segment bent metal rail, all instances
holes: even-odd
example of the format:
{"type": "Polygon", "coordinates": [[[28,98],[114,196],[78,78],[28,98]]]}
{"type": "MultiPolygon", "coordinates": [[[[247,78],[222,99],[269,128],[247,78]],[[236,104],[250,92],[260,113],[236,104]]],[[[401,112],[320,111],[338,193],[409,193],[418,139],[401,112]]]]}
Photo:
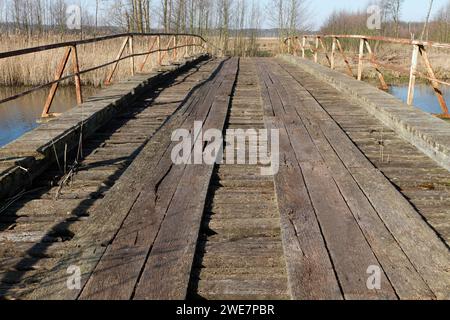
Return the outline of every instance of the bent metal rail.
{"type": "Polygon", "coordinates": [[[450,49],[450,44],[440,43],[428,41],[422,41],[375,36],[355,35],[303,35],[286,38],[283,43],[283,51],[289,54],[298,55],[301,53],[302,58],[306,58],[307,52],[311,52],[313,56],[314,62],[319,63],[319,53],[324,55],[330,68],[334,70],[336,66],[336,54],[339,53],[345,63],[349,75],[356,78],[361,81],[363,75],[364,61],[369,62],[376,72],[380,82],[382,89],[387,90],[388,86],[382,73],[381,68],[391,70],[403,74],[409,75],[409,82],[407,100],[407,105],[412,105],[414,98],[414,89],[417,76],[418,77],[428,80],[436,95],[443,113],[437,116],[444,118],[450,118],[448,107],[439,85],[450,86],[450,82],[439,80],[432,66],[427,52],[427,48],[450,49]],[[409,70],[393,64],[383,63],[377,60],[376,54],[369,41],[383,42],[408,46],[412,46],[412,58],[409,70]],[[354,54],[350,51],[345,49],[340,39],[359,40],[359,46],[357,72],[355,76],[351,65],[348,56],[354,54]],[[427,75],[418,70],[419,56],[420,55],[426,69],[427,75]],[[331,39],[331,52],[327,47],[325,39],[331,39]],[[369,57],[365,57],[366,49],[369,57]]]}
{"type": "Polygon", "coordinates": [[[179,50],[184,50],[184,56],[188,56],[208,52],[208,42],[201,36],[190,34],[162,33],[124,33],[82,40],[59,43],[6,52],[0,52],[0,59],[11,58],[29,54],[58,49],[65,48],[64,54],[57,67],[54,81],[49,82],[32,88],[28,90],[1,100],[0,104],[17,99],[36,91],[47,87],[51,87],[41,115],[45,118],[58,115],[50,112],[52,104],[60,83],[67,80],[74,79],[77,103],[79,104],[83,103],[81,75],[110,66],[112,66],[104,81],[105,85],[109,85],[117,69],[119,62],[126,60],[130,60],[130,72],[133,76],[136,72],[135,58],[143,56],[144,60],[139,66],[138,72],[142,72],[149,59],[153,54],[157,54],[157,64],[163,65],[163,59],[170,56],[175,61],[179,54],[179,50]],[[106,41],[120,38],[124,39],[115,60],[106,62],[100,65],[81,70],[77,48],[82,45],[106,41]],[[133,41],[136,37],[141,37],[148,38],[149,42],[149,47],[148,51],[135,53],[133,41]],[[70,58],[72,58],[72,73],[67,75],[63,75],[70,58]],[[125,50],[128,46],[128,54],[124,56],[125,50]],[[167,45],[163,46],[164,41],[167,45]]]}

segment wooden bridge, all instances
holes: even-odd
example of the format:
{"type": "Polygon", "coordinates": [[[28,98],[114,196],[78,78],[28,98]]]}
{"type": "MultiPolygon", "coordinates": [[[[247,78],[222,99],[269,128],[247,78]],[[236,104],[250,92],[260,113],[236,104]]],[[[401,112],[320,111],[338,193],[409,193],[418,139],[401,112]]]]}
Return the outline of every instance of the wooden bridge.
{"type": "MultiPolygon", "coordinates": [[[[0,194],[3,200],[0,209],[0,298],[7,299],[390,299],[450,299],[450,126],[442,120],[411,107],[372,86],[305,59],[288,54],[273,58],[214,58],[202,41],[196,52],[182,50],[181,57],[173,53],[175,46],[139,54],[143,57],[165,51],[174,58],[172,64],[162,62],[149,73],[137,73],[130,78],[113,84],[69,111],[55,118],[0,149],[0,194]],[[173,132],[181,128],[193,132],[195,120],[203,123],[204,130],[217,129],[225,133],[230,129],[276,130],[279,134],[279,169],[272,175],[262,175],[260,170],[268,164],[232,164],[229,158],[218,164],[173,164],[171,154],[178,142],[171,141],[173,132]]],[[[80,43],[70,43],[49,94],[54,95],[70,55],[80,43]]],[[[134,57],[135,52],[124,58],[121,54],[133,35],[125,35],[126,40],[116,61],[108,65],[134,57]]],[[[80,77],[82,72],[74,59],[74,77],[80,77]]],[[[150,42],[161,42],[161,35],[148,35],[150,42]]],[[[191,47],[194,42],[186,36],[184,45],[191,47]]],[[[224,140],[228,146],[233,137],[227,134],[224,140]]],[[[50,97],[44,111],[49,113],[50,97]]],[[[15,54],[0,54],[0,58],[15,54]]]]}

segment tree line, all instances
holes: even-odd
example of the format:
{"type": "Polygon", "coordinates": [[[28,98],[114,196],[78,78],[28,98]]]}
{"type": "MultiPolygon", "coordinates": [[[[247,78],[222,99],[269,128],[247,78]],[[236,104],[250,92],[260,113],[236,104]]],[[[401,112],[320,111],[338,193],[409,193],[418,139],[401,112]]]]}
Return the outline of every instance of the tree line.
{"type": "Polygon", "coordinates": [[[450,42],[450,0],[443,7],[437,7],[433,0],[423,1],[424,7],[424,16],[418,17],[416,22],[406,22],[402,20],[402,13],[406,4],[405,0],[380,0],[376,1],[369,1],[366,6],[377,5],[381,10],[381,29],[370,30],[367,26],[367,21],[371,14],[364,10],[345,10],[335,11],[330,15],[321,28],[321,32],[327,34],[358,34],[379,35],[387,37],[391,37],[439,41],[440,42],[450,42]],[[432,15],[432,10],[437,13],[432,15]]]}

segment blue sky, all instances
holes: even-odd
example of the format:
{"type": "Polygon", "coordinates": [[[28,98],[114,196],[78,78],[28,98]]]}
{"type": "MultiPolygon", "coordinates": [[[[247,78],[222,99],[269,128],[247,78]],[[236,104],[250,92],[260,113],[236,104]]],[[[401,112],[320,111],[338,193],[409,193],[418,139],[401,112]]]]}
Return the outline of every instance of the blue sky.
{"type": "MultiPolygon", "coordinates": [[[[311,20],[315,28],[319,28],[326,19],[334,10],[347,9],[354,10],[367,8],[367,4],[374,1],[366,0],[309,0],[310,2],[311,20]]],[[[429,0],[405,0],[404,3],[402,13],[402,20],[407,21],[422,21],[425,19],[428,7],[429,0]]],[[[434,14],[447,3],[450,1],[450,0],[434,0],[433,13],[434,14]]],[[[80,1],[93,12],[95,5],[95,0],[69,0],[75,2],[80,1]]],[[[263,11],[266,12],[267,4],[272,3],[272,0],[255,0],[257,1],[261,1],[263,11]]],[[[269,19],[265,15],[263,23],[263,27],[269,28],[273,26],[269,19]]],[[[160,0],[151,0],[154,6],[160,4],[160,0]]],[[[102,0],[106,2],[111,2],[111,0],[102,0]]],[[[250,3],[254,0],[246,0],[250,3]]]]}
{"type": "MultiPolygon", "coordinates": [[[[315,27],[319,27],[334,9],[363,9],[367,7],[368,1],[360,0],[312,0],[310,6],[314,17],[315,27]]],[[[402,13],[402,20],[409,21],[421,21],[425,20],[429,2],[428,0],[405,0],[402,13]]],[[[435,13],[443,6],[450,0],[434,0],[433,13],[435,13]]]]}

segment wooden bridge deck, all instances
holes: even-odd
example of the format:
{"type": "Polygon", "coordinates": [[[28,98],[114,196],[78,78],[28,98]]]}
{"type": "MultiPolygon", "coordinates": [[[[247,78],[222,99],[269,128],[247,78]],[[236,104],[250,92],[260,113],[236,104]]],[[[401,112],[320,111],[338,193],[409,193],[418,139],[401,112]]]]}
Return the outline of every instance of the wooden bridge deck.
{"type": "Polygon", "coordinates": [[[161,84],[157,90],[147,90],[132,105],[117,112],[112,119],[83,142],[81,163],[69,181],[61,181],[61,162],[52,166],[36,179],[29,191],[2,209],[0,216],[0,297],[26,299],[450,299],[450,258],[448,246],[450,240],[449,195],[450,173],[334,87],[301,68],[279,59],[241,59],[208,60],[182,72],[161,84]],[[182,128],[192,131],[195,121],[202,121],[205,129],[278,129],[280,133],[280,170],[275,176],[261,176],[258,165],[172,165],[171,152],[176,143],[171,141],[172,131],[182,128]],[[67,286],[68,269],[71,265],[82,269],[81,289],[70,290],[67,286]],[[374,290],[367,287],[368,271],[375,267],[381,272],[381,288],[374,290]]]}

